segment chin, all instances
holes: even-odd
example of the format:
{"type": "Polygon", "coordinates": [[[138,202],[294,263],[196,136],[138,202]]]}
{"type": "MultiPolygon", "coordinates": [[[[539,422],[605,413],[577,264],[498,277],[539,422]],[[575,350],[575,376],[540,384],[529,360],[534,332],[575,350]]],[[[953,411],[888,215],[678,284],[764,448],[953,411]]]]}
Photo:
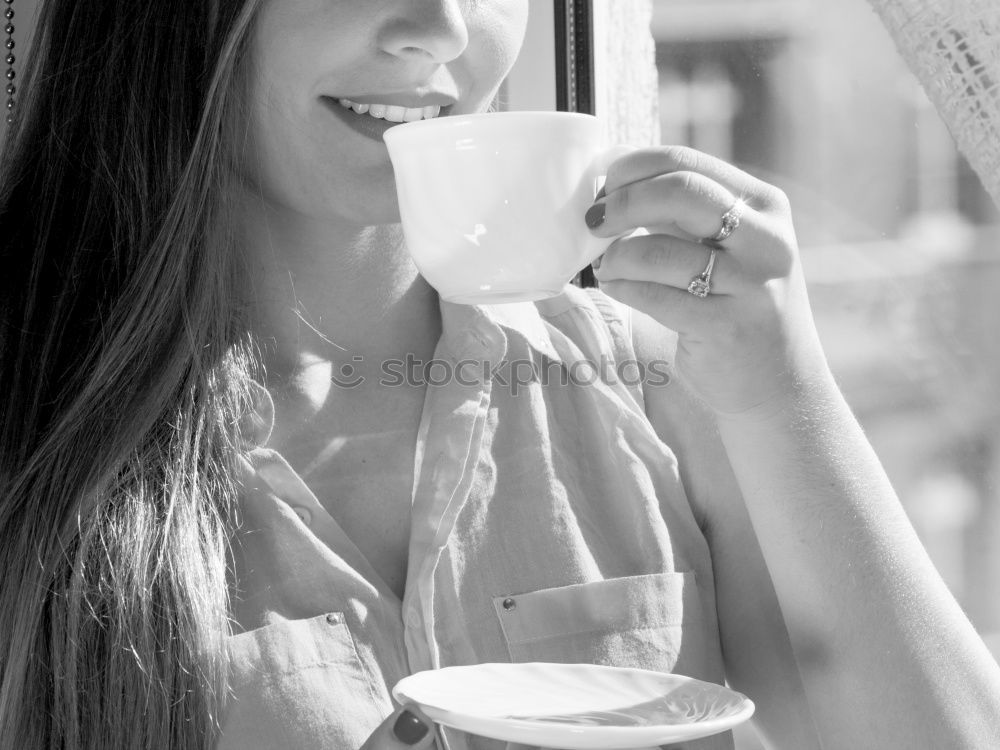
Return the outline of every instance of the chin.
{"type": "Polygon", "coordinates": [[[389,224],[399,224],[400,218],[397,198],[394,189],[391,195],[383,195],[367,200],[357,200],[357,198],[339,202],[334,210],[336,214],[341,220],[345,219],[360,226],[367,226],[389,224]]]}
{"type": "Polygon", "coordinates": [[[364,226],[400,223],[399,207],[394,174],[387,158],[385,165],[375,169],[369,168],[365,170],[345,170],[339,173],[337,183],[325,185],[326,205],[317,207],[340,217],[358,225],[364,226]]]}

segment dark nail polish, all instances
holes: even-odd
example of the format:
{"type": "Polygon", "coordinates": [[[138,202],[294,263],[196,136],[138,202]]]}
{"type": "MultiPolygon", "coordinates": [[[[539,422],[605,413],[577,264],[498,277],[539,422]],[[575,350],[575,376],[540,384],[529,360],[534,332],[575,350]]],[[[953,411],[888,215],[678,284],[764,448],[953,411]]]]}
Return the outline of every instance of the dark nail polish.
{"type": "Polygon", "coordinates": [[[598,202],[591,206],[585,214],[585,221],[587,226],[591,229],[595,229],[599,227],[605,222],[606,204],[602,202],[598,202]]]}
{"type": "Polygon", "coordinates": [[[591,266],[595,271],[599,269],[601,265],[603,258],[603,253],[592,262],[591,266]]]}
{"type": "Polygon", "coordinates": [[[429,727],[414,714],[408,710],[404,710],[398,717],[393,727],[393,733],[399,741],[407,745],[414,745],[421,741],[429,731],[429,727]]]}
{"type": "Polygon", "coordinates": [[[606,197],[606,193],[604,185],[602,186],[597,193],[595,197],[595,201],[601,200],[606,197]]]}

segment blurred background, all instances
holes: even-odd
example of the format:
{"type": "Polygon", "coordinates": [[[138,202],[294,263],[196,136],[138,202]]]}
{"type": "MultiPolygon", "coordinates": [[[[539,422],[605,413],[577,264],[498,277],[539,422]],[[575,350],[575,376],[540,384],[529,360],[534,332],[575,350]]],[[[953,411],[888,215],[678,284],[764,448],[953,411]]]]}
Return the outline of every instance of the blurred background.
{"type": "MultiPolygon", "coordinates": [[[[729,160],[783,189],[791,199],[817,323],[835,374],[885,466],[910,517],[940,572],[995,655],[1000,655],[1000,348],[994,327],[1000,316],[1000,216],[865,0],[654,0],[653,34],[656,42],[661,141],[690,145],[729,160]]],[[[742,736],[740,748],[757,747],[750,736],[742,736]]]]}

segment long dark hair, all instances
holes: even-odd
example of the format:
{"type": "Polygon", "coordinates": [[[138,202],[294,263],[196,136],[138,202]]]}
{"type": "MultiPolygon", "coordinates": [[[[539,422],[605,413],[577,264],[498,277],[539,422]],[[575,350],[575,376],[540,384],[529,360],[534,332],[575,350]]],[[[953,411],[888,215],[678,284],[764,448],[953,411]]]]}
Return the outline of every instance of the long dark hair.
{"type": "Polygon", "coordinates": [[[248,403],[252,359],[240,315],[240,266],[223,198],[238,140],[234,129],[245,104],[250,32],[259,0],[42,1],[34,46],[28,53],[16,113],[0,158],[0,703],[0,748],[210,748],[225,695],[227,612],[227,536],[237,484],[233,470],[239,419],[248,403]]]}

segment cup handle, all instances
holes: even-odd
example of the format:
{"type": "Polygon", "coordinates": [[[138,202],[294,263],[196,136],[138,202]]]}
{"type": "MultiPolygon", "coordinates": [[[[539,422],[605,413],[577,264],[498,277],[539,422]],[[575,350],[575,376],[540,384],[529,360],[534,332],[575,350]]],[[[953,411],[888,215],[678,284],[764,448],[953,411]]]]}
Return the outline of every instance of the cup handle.
{"type": "Polygon", "coordinates": [[[588,171],[588,179],[595,181],[606,177],[610,165],[619,158],[636,150],[635,147],[620,144],[605,149],[598,154],[592,162],[588,171]]]}
{"type": "MultiPolygon", "coordinates": [[[[603,181],[611,164],[619,158],[635,150],[635,147],[624,145],[615,145],[600,152],[592,161],[585,178],[588,183],[596,186],[599,180],[603,186],[603,181]]],[[[605,252],[611,243],[619,237],[596,240],[586,244],[584,261],[584,265],[588,265],[605,252]]]]}

